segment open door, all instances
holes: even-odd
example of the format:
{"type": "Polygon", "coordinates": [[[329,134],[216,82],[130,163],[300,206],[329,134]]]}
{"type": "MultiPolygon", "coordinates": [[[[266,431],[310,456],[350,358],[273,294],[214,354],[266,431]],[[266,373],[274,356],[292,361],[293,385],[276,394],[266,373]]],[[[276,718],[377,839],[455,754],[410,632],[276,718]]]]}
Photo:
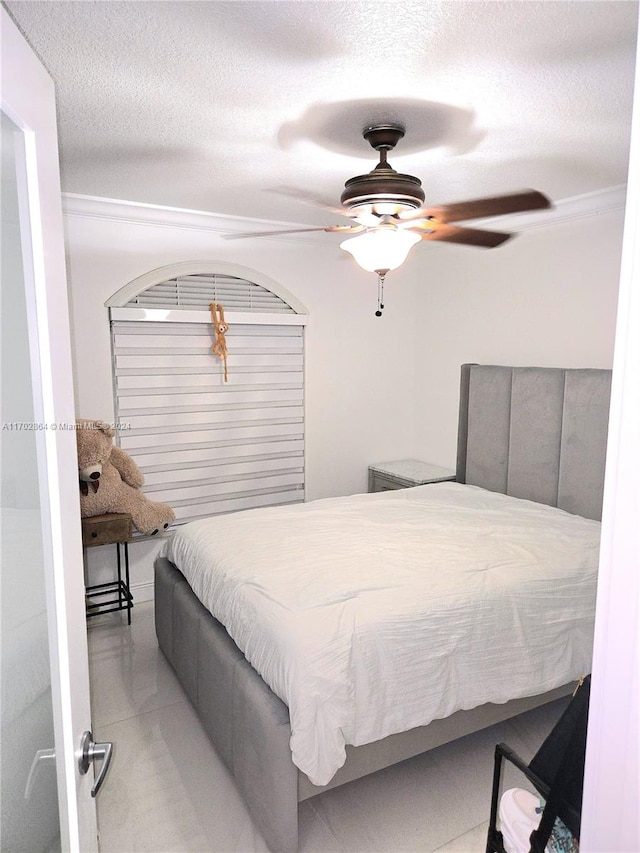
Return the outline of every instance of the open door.
{"type": "Polygon", "coordinates": [[[70,341],[53,83],[4,9],[0,7],[2,52],[2,279],[0,311],[2,358],[0,461],[2,541],[1,588],[2,674],[2,848],[13,852],[50,853],[57,850],[89,852],[98,850],[93,770],[89,772],[91,761],[111,752],[93,747],[84,733],[91,731],[87,646],[70,341]]]}

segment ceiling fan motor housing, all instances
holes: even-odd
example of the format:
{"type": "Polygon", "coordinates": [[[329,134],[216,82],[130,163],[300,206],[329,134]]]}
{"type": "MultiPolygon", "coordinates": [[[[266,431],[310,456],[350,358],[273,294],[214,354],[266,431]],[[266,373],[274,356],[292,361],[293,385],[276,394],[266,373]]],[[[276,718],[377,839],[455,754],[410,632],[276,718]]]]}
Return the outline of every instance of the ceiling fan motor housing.
{"type": "Polygon", "coordinates": [[[395,205],[401,208],[414,209],[420,208],[426,198],[420,180],[414,176],[398,173],[386,162],[387,151],[392,150],[400,139],[404,136],[404,128],[398,125],[375,125],[366,129],[363,135],[372,147],[380,153],[380,161],[372,171],[367,174],[354,177],[347,181],[340,202],[349,210],[383,204],[395,205]]]}
{"type": "Polygon", "coordinates": [[[425,194],[421,186],[421,181],[416,177],[399,173],[389,167],[385,168],[376,168],[368,174],[354,177],[345,182],[345,188],[341,196],[341,203],[349,210],[356,208],[381,204],[392,204],[412,209],[421,207],[425,199],[425,194]]]}

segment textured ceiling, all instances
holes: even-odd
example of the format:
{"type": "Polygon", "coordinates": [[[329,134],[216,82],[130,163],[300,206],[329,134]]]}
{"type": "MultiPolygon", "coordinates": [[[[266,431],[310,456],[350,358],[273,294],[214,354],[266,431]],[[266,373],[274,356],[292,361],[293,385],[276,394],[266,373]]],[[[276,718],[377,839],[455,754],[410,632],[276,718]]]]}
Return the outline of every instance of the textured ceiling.
{"type": "Polygon", "coordinates": [[[63,189],[68,192],[296,223],[331,224],[337,219],[313,201],[336,205],[346,179],[374,167],[376,155],[360,135],[369,123],[396,121],[406,126],[406,135],[389,161],[397,169],[422,178],[429,204],[440,203],[534,187],[559,200],[626,182],[638,4],[632,0],[501,2],[450,0],[344,0],[149,2],[73,2],[9,0],[7,7],[57,84],[63,189]]]}

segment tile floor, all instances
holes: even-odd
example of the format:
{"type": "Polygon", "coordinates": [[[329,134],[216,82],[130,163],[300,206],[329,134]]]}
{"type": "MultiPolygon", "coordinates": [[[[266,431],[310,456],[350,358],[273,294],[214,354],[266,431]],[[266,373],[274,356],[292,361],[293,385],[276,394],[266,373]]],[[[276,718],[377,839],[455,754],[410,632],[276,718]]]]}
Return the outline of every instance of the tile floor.
{"type": "MultiPolygon", "coordinates": [[[[267,853],[268,847],[253,824],[228,773],[202,729],[186,697],[156,644],[152,602],[137,603],[129,627],[123,614],[109,614],[90,620],[89,640],[94,732],[97,740],[115,742],[113,765],[97,800],[101,853],[192,853],[267,853]]],[[[309,800],[300,805],[300,853],[484,853],[495,742],[506,741],[528,761],[565,706],[562,700],[309,800]]],[[[522,785],[521,777],[513,776],[512,783],[522,785]]]]}

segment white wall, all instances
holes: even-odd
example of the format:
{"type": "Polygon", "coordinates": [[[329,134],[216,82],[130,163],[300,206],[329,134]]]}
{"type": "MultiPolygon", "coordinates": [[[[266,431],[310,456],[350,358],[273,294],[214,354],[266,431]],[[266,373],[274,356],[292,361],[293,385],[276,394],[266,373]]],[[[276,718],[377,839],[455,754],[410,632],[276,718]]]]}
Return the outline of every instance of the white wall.
{"type": "Polygon", "coordinates": [[[618,210],[523,232],[499,249],[487,251],[460,246],[439,246],[423,254],[422,279],[416,299],[416,329],[415,452],[419,457],[455,467],[460,365],[466,362],[540,366],[610,368],[612,364],[624,213],[618,210]]]}
{"type": "MultiPolygon", "coordinates": [[[[264,273],[299,298],[309,311],[305,360],[306,402],[306,478],[308,499],[365,491],[369,463],[411,455],[412,445],[412,392],[414,385],[414,288],[418,267],[409,265],[388,278],[384,318],[375,318],[377,291],[376,275],[361,271],[338,246],[339,239],[326,233],[313,242],[261,240],[225,241],[212,230],[206,217],[185,227],[170,225],[181,218],[167,210],[163,225],[135,220],[146,215],[144,209],[104,203],[92,205],[84,200],[66,199],[66,223],[77,411],[79,417],[114,419],[108,313],[103,302],[135,277],[164,265],[191,260],[234,262],[264,273]]],[[[133,584],[149,584],[152,575],[150,567],[156,548],[141,542],[131,547],[133,584]]],[[[115,559],[107,549],[91,549],[91,582],[98,582],[95,565],[115,559]]]]}
{"type": "Polygon", "coordinates": [[[413,334],[407,319],[413,312],[413,292],[410,273],[397,274],[392,295],[390,284],[384,319],[375,318],[376,276],[360,271],[329,236],[327,245],[264,240],[226,241],[208,231],[66,215],[78,415],[113,419],[112,390],[108,316],[104,301],[130,280],[156,267],[181,261],[209,259],[241,264],[266,274],[299,298],[310,311],[306,335],[306,404],[308,497],[315,498],[364,490],[368,463],[381,457],[409,452],[411,435],[411,389],[413,385],[413,334]]]}

